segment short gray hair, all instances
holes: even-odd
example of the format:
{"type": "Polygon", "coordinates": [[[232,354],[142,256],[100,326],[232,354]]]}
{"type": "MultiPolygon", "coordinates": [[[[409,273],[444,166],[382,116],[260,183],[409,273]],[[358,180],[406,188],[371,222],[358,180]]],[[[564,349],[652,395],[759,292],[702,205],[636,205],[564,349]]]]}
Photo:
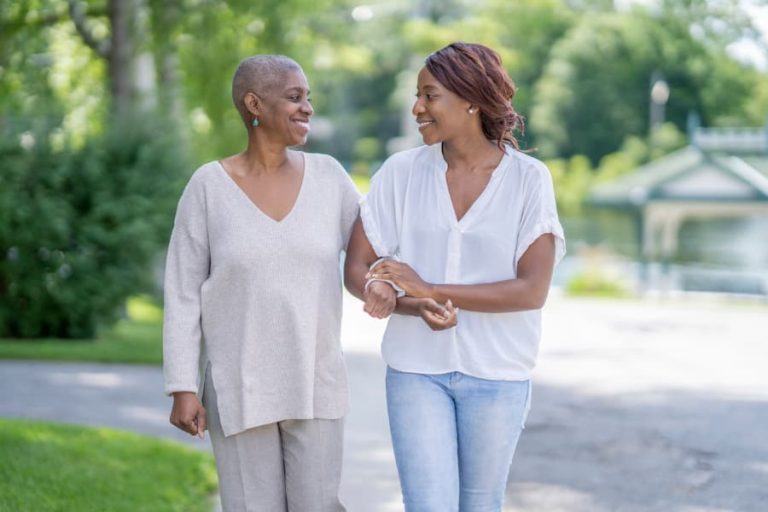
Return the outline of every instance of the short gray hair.
{"type": "Polygon", "coordinates": [[[268,92],[281,83],[286,73],[290,71],[303,71],[298,63],[288,57],[281,55],[255,55],[242,60],[234,74],[232,82],[232,101],[243,119],[247,123],[248,112],[244,103],[244,98],[247,92],[252,91],[260,95],[268,92]]]}

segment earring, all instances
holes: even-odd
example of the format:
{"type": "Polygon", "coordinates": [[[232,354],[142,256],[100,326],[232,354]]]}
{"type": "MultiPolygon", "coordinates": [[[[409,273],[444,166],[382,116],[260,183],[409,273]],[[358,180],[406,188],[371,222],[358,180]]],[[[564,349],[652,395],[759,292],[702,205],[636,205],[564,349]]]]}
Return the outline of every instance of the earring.
{"type": "Polygon", "coordinates": [[[470,114],[474,114],[476,110],[472,107],[471,106],[468,110],[468,111],[470,114]]]}
{"type": "Polygon", "coordinates": [[[254,128],[259,126],[259,121],[258,117],[255,117],[252,122],[252,125],[254,128]]]}

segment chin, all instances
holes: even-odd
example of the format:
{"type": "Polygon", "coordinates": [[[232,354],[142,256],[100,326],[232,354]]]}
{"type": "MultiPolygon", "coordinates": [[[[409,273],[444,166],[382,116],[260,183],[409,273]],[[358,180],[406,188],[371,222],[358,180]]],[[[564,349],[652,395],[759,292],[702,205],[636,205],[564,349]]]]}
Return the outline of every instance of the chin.
{"type": "Polygon", "coordinates": [[[306,144],[309,137],[305,136],[303,137],[298,137],[294,138],[288,142],[288,146],[302,146],[306,144]]]}

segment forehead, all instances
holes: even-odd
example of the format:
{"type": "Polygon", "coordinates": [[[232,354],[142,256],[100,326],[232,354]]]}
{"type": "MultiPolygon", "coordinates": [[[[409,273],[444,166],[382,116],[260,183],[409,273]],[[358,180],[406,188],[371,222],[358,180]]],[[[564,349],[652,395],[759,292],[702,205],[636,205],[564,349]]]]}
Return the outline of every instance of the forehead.
{"type": "Polygon", "coordinates": [[[417,86],[419,89],[428,88],[444,88],[440,83],[429,71],[426,67],[422,67],[418,75],[417,82],[417,86]]]}
{"type": "Polygon", "coordinates": [[[276,90],[285,91],[292,89],[309,90],[309,86],[308,81],[304,73],[300,70],[287,70],[276,84],[276,90]]]}

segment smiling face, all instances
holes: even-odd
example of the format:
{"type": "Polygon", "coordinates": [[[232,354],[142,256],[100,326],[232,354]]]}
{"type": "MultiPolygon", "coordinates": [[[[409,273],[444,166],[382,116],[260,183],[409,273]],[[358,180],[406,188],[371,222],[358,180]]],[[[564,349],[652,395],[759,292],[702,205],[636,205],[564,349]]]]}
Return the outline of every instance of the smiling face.
{"type": "Polygon", "coordinates": [[[309,96],[310,92],[306,76],[299,70],[286,71],[282,79],[263,93],[260,99],[258,111],[259,126],[257,130],[274,140],[279,140],[287,146],[301,145],[305,144],[310,130],[310,125],[309,121],[314,112],[309,96]]]}
{"type": "Polygon", "coordinates": [[[475,120],[470,112],[471,104],[446,88],[424,67],[420,71],[418,76],[416,100],[412,109],[412,113],[416,118],[424,143],[430,145],[439,142],[450,141],[455,138],[467,134],[472,121],[475,120]]]}

